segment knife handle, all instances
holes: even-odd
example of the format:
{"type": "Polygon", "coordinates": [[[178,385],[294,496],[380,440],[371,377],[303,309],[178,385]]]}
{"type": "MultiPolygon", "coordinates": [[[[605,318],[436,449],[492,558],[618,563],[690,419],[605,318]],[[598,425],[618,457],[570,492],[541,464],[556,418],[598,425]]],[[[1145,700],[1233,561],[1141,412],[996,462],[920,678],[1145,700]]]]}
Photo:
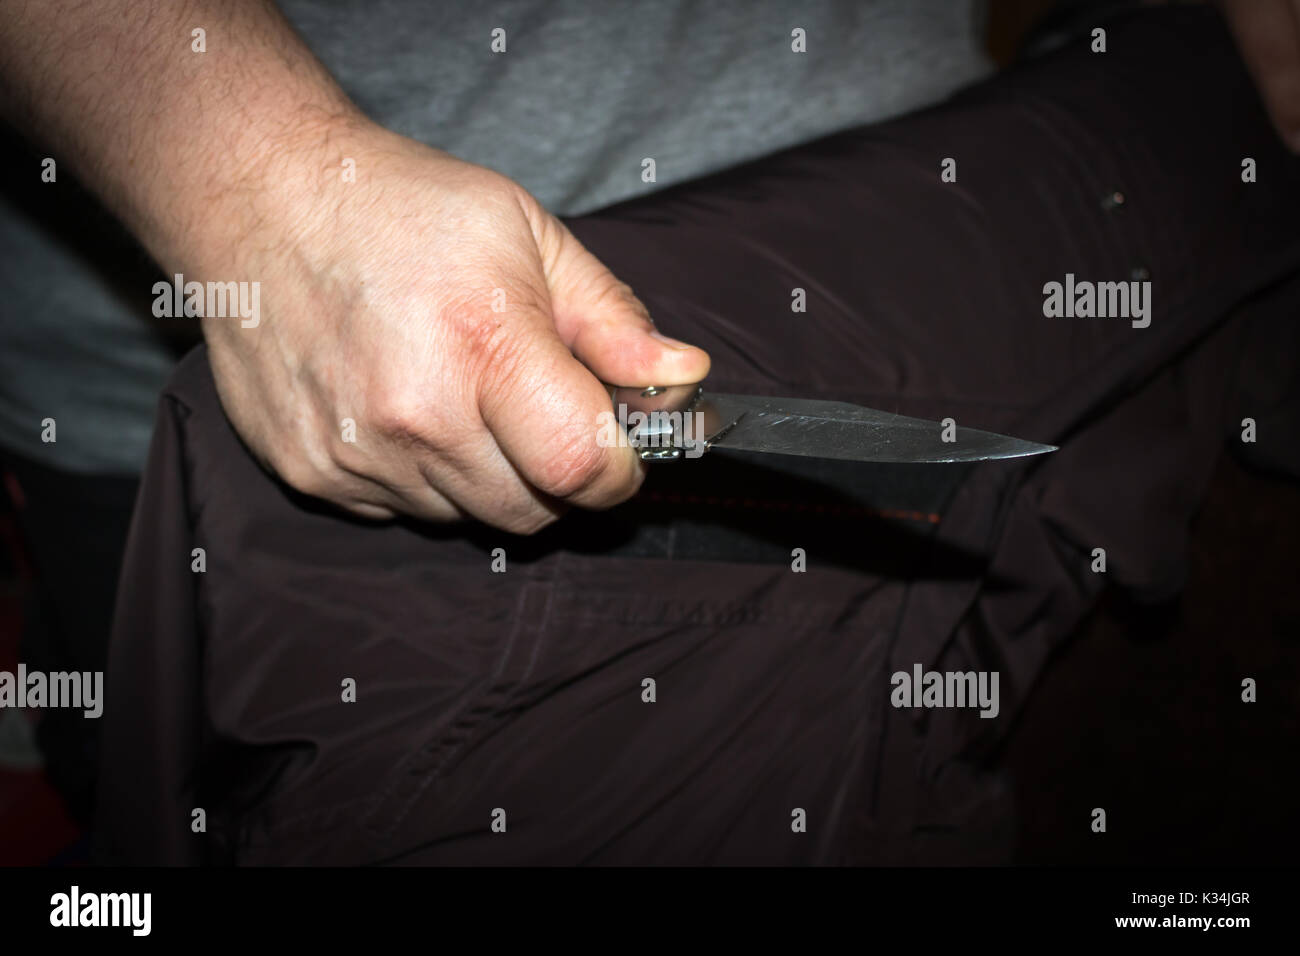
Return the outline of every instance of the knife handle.
{"type": "Polygon", "coordinates": [[[685,385],[636,387],[606,385],[619,424],[625,428],[630,443],[644,462],[677,460],[683,457],[686,448],[682,423],[703,392],[699,382],[685,385]]]}

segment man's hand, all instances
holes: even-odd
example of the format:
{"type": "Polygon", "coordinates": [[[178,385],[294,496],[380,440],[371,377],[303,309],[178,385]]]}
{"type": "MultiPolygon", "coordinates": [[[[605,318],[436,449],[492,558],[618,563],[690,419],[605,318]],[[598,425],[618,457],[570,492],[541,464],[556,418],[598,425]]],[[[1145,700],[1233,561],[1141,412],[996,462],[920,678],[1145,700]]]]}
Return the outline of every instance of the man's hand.
{"type": "Polygon", "coordinates": [[[1293,152],[1300,153],[1300,0],[1218,0],[1236,39],[1240,51],[1253,77],[1279,135],[1293,152]]]}
{"type": "Polygon", "coordinates": [[[506,178],[362,122],[315,130],[295,161],[277,167],[275,175],[304,185],[286,189],[266,180],[241,193],[228,215],[247,217],[246,241],[210,246],[198,266],[204,278],[260,279],[263,317],[257,327],[245,328],[237,317],[203,319],[222,403],[239,433],[258,456],[292,486],[368,516],[409,513],[437,521],[469,516],[524,534],[546,525],[568,504],[601,508],[628,498],[640,484],[642,467],[631,449],[597,446],[598,416],[611,408],[601,383],[676,384],[700,380],[708,371],[707,355],[658,336],[642,304],[519,185],[506,178]],[[344,157],[355,160],[356,182],[342,181],[344,157]],[[355,422],[355,441],[344,441],[343,420],[355,422]]]}
{"type": "Polygon", "coordinates": [[[437,521],[468,515],[519,533],[538,530],[569,504],[603,508],[633,494],[642,475],[631,449],[598,447],[597,415],[610,409],[597,375],[616,385],[679,385],[704,378],[710,363],[702,351],[656,338],[643,305],[515,182],[377,128],[363,118],[268,0],[0,0],[0,113],[44,145],[104,199],[165,270],[199,282],[260,282],[262,317],[255,328],[214,316],[203,320],[224,409],[253,452],[292,486],[372,517],[409,513],[437,521]],[[355,183],[342,179],[345,159],[356,161],[355,183]],[[355,442],[345,441],[344,418],[355,422],[355,442]]]}

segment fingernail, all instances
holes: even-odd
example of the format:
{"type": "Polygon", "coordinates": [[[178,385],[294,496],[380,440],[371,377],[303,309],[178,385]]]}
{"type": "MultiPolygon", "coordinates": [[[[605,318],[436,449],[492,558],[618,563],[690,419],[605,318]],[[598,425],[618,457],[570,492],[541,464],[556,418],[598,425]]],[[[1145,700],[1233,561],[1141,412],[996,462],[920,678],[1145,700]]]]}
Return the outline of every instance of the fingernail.
{"type": "Polygon", "coordinates": [[[651,337],[659,341],[667,346],[676,350],[680,350],[693,348],[693,346],[676,339],[663,335],[660,331],[654,330],[649,333],[651,337]]]}

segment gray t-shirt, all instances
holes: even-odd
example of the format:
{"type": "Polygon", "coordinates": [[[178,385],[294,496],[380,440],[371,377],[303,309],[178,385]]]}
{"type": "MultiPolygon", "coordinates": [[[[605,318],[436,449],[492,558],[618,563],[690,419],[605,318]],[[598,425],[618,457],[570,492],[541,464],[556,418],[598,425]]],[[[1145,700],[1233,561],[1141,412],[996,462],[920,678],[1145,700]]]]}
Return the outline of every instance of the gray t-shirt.
{"type": "MultiPolygon", "coordinates": [[[[853,0],[799,3],[788,0],[492,0],[454,3],[425,0],[280,0],[280,7],[343,87],[372,118],[402,133],[512,176],[558,214],[581,213],[733,165],[798,143],[933,103],[989,71],[979,42],[976,0],[853,0]],[[643,159],[655,160],[656,182],[642,181],[643,159]]],[[[115,224],[70,182],[39,183],[39,161],[28,152],[0,187],[0,446],[50,465],[77,471],[136,473],[144,462],[158,393],[180,349],[195,339],[195,319],[154,320],[152,286],[162,276],[115,224]],[[55,442],[42,441],[45,419],[55,419],[55,442]]]]}

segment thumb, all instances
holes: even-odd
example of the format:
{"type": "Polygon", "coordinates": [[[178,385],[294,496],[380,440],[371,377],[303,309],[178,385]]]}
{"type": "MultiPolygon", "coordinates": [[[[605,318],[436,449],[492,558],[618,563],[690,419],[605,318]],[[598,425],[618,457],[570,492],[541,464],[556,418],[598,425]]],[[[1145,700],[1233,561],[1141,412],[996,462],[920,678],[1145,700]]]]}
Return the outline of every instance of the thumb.
{"type": "Polygon", "coordinates": [[[604,382],[614,385],[636,386],[689,384],[700,381],[709,373],[710,357],[701,349],[658,333],[644,304],[568,231],[558,220],[553,220],[557,229],[552,235],[555,245],[550,256],[544,255],[553,316],[558,334],[578,360],[604,382]]]}

